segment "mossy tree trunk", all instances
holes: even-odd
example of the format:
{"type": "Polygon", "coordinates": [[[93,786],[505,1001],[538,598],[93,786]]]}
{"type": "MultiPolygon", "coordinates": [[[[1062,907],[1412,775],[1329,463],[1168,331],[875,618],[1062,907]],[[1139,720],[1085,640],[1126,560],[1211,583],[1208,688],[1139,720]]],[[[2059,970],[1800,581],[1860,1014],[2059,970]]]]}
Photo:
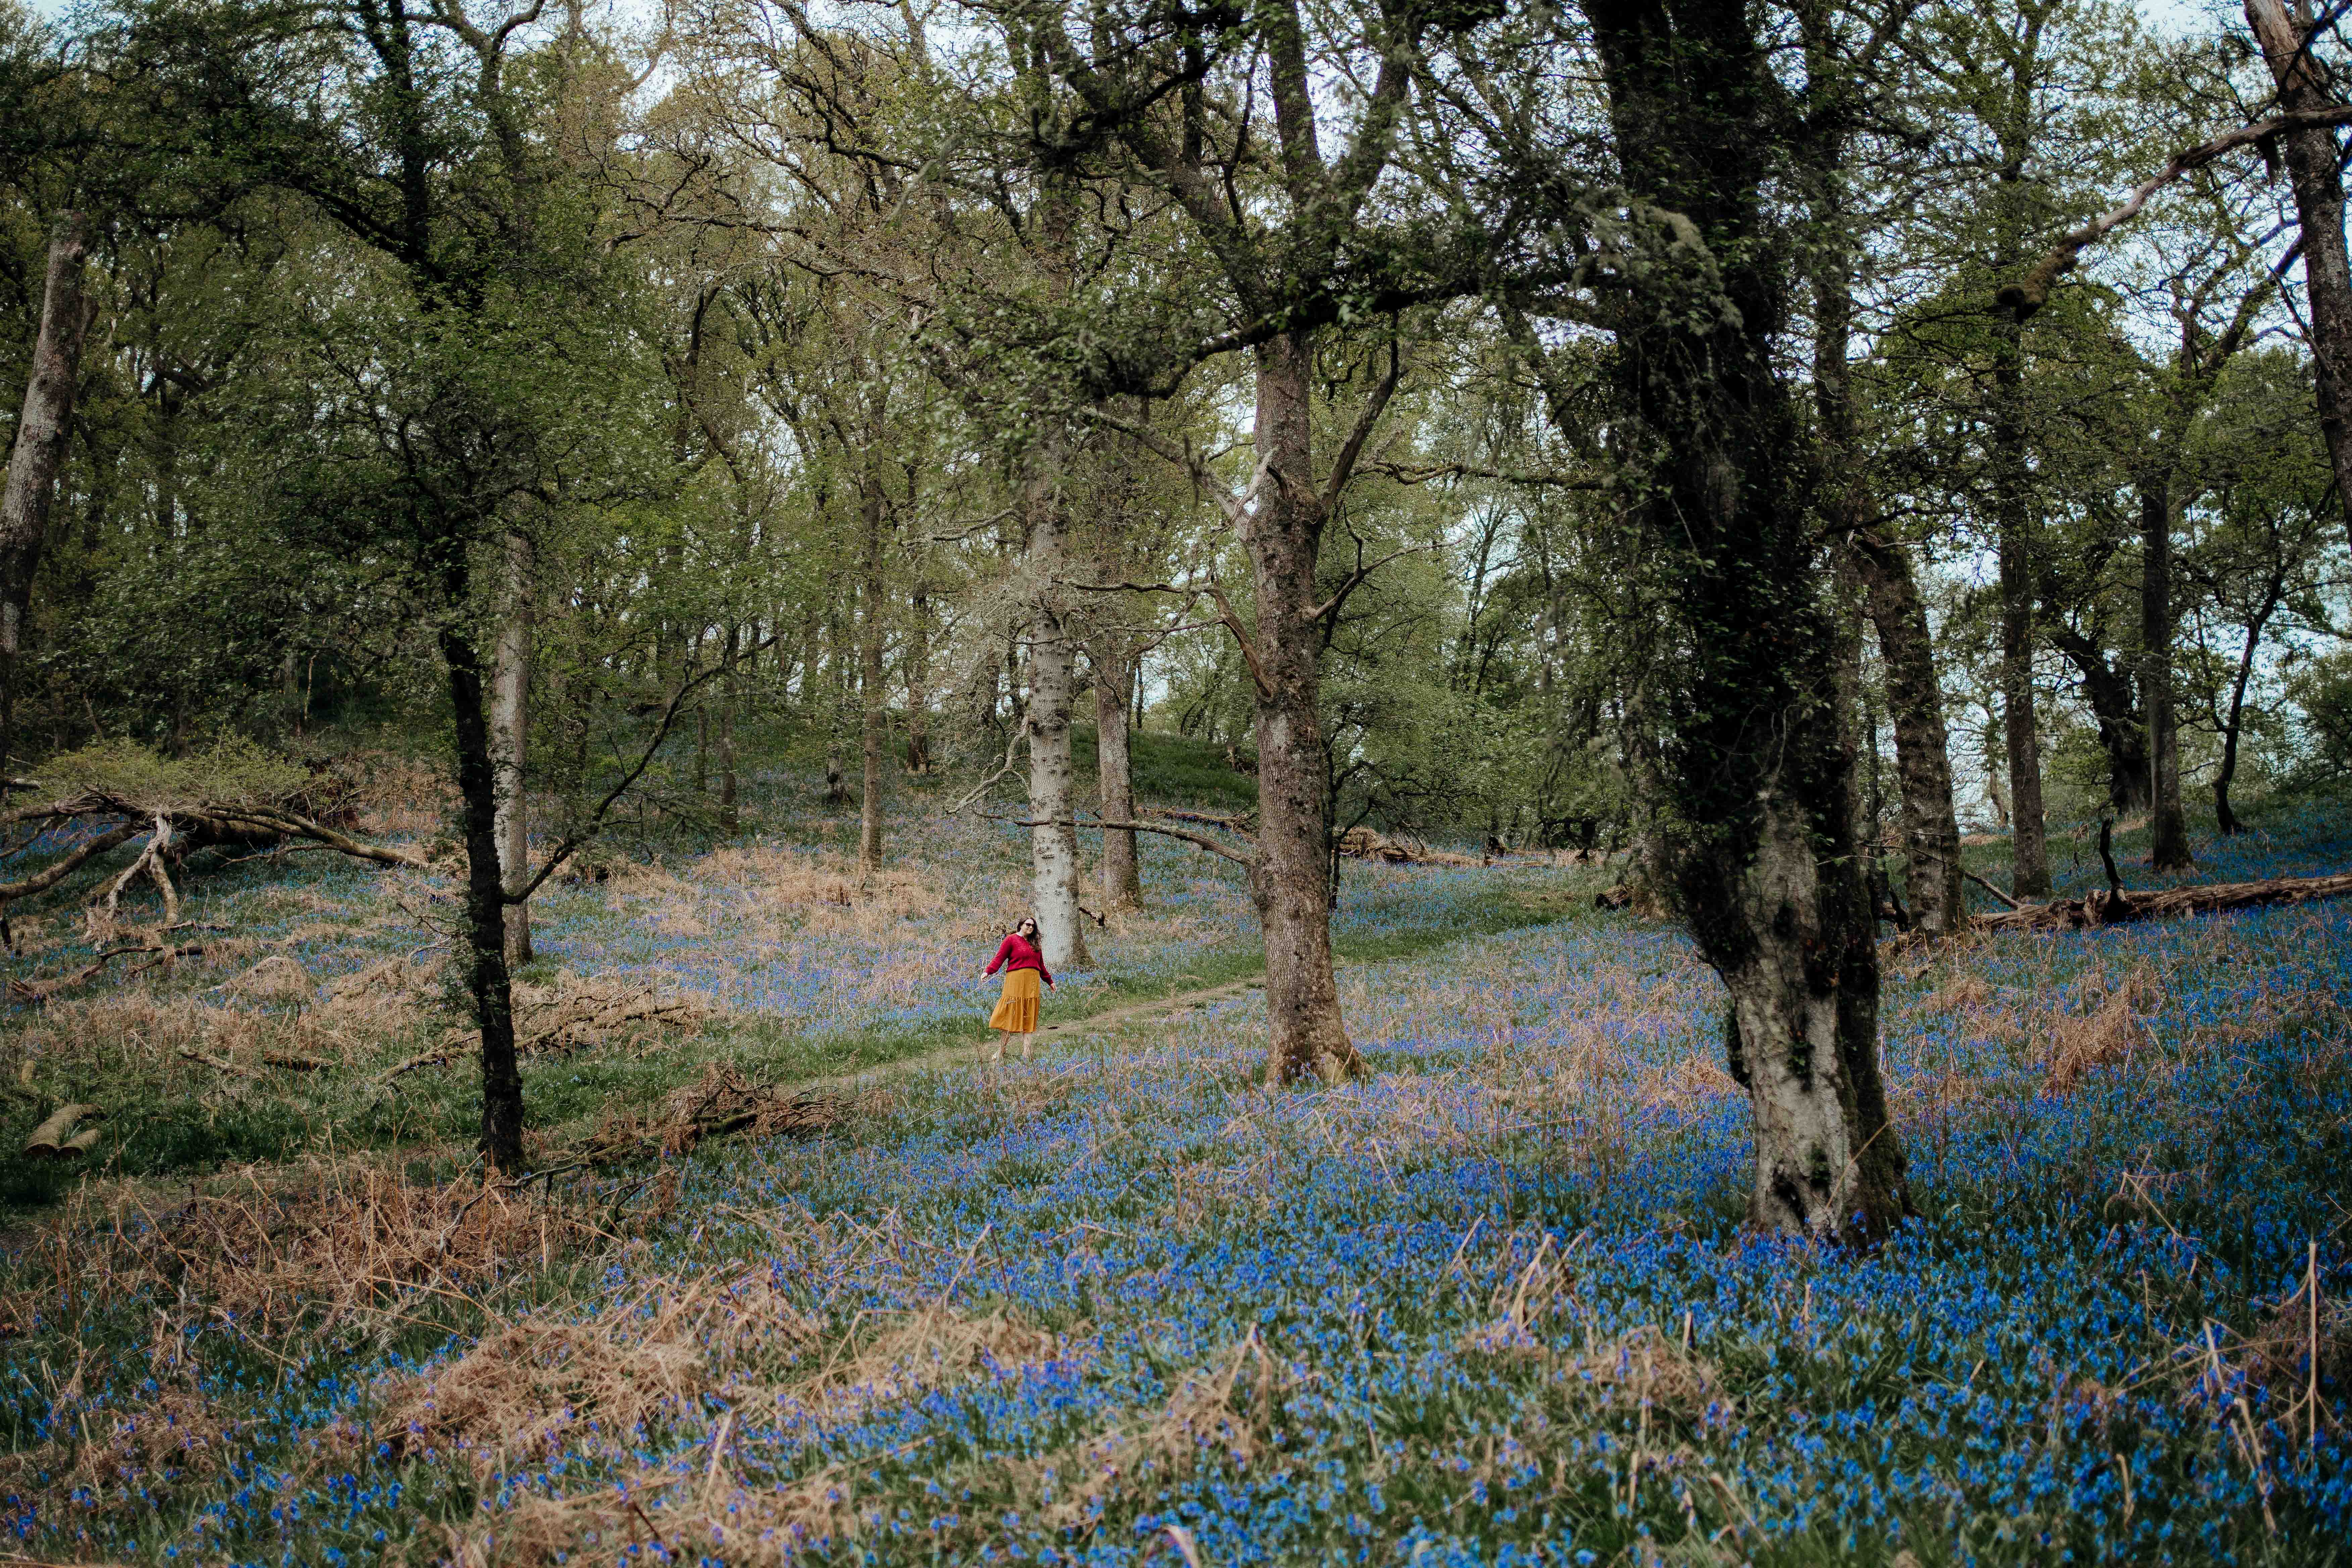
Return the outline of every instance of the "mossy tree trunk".
{"type": "Polygon", "coordinates": [[[1817,555],[1814,476],[1793,397],[1774,366],[1775,339],[1788,327],[1790,279],[1764,205],[1776,152],[1758,128],[1772,123],[1780,91],[1748,7],[1738,0],[1587,0],[1622,180],[1651,212],[1648,258],[1616,329],[1615,395],[1649,449],[1630,505],[1646,555],[1660,565],[1677,658],[1657,680],[1655,714],[1664,739],[1657,769],[1670,806],[1659,848],[1679,912],[1728,991],[1756,1125],[1751,1217],[1772,1229],[1827,1237],[1880,1235],[1908,1207],[1904,1155],[1888,1119],[1878,1064],[1875,923],[1853,826],[1854,752],[1836,689],[1840,633],[1817,555]]]}

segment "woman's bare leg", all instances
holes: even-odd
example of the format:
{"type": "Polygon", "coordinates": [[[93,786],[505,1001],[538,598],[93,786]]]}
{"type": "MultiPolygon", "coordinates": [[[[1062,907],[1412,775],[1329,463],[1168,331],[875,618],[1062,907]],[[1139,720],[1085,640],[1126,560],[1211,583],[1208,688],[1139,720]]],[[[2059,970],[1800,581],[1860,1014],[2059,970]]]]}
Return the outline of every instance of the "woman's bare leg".
{"type": "Polygon", "coordinates": [[[1030,1058],[1034,1031],[1026,1031],[1020,1036],[1022,1059],[1026,1060],[1030,1058]]]}

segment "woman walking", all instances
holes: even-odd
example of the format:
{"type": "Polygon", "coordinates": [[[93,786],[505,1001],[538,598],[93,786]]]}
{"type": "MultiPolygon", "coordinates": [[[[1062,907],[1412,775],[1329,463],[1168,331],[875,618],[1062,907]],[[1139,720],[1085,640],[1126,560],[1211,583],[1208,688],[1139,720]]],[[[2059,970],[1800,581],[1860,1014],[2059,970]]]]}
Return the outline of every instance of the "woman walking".
{"type": "Polygon", "coordinates": [[[1002,965],[1005,973],[1001,996],[990,1018],[989,1026],[999,1033],[995,1060],[1003,1061],[1009,1035],[1019,1037],[1023,1059],[1029,1058],[1032,1039],[1037,1026],[1041,996],[1040,981],[1047,987],[1055,985],[1036,944],[1038,927],[1034,917],[1024,917],[1003,942],[983,973],[993,975],[1002,965]]]}

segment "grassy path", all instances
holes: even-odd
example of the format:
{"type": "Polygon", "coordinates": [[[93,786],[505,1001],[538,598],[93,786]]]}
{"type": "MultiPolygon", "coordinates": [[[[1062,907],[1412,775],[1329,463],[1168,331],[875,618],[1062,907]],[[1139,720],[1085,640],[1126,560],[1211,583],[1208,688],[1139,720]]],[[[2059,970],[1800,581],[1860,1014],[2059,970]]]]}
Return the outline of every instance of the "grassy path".
{"type": "MultiPolygon", "coordinates": [[[[1263,989],[1265,977],[1260,973],[1211,986],[1179,993],[1161,998],[1129,1004],[1058,1022],[1042,1022],[1037,1032],[1043,1044],[1064,1044],[1108,1032],[1129,1024],[1189,1010],[1263,989]]],[[[808,1080],[799,1087],[809,1089],[842,1088],[982,1060],[995,1042],[985,1037],[841,1074],[808,1080]]],[[[1352,968],[1357,961],[1337,960],[1335,968],[1352,968]]]]}

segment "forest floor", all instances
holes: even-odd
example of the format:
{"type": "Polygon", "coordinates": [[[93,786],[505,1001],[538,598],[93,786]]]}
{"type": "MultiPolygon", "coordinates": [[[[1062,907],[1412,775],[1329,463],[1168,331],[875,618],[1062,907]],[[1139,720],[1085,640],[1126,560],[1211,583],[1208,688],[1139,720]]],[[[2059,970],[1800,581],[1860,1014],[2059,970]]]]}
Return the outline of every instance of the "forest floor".
{"type": "MultiPolygon", "coordinates": [[[[898,894],[834,903],[836,828],[766,820],[760,840],[564,889],[543,916],[545,987],[629,986],[706,1009],[530,1059],[541,1174],[503,1184],[465,1167],[463,1060],[360,1089],[438,1037],[430,1000],[390,1004],[431,889],[336,867],[229,868],[191,916],[261,945],[20,1008],[5,1038],[23,1099],[115,1095],[114,1142],[75,1181],[26,1166],[0,1276],[0,1520],[28,1558],[127,1563],[982,1561],[1686,1563],[2329,1563],[2352,1537],[2352,902],[1888,949],[1885,1063],[1919,1216],[1874,1253],[1820,1252],[1746,1231],[1747,1104],[1719,1067],[1717,984],[1671,928],[1589,908],[1599,868],[1349,868],[1341,998],[1370,1076],[1339,1088],[1267,1091],[1246,906],[1227,866],[1165,846],[1149,854],[1151,913],[1112,931],[1031,1063],[932,1059],[978,1038],[989,933],[1019,901],[1018,840],[1003,828],[903,817],[898,894]],[[612,1164],[583,1163],[598,1132],[703,1092],[727,1071],[801,1090],[829,1079],[819,1119],[781,1117],[612,1164]],[[283,997],[252,995],[279,957],[283,997]]],[[[2352,866],[2346,813],[2322,805],[2263,819],[2266,835],[2197,847],[2214,881],[2352,866]]],[[[61,923],[13,973],[52,975],[73,962],[61,923]]]]}

